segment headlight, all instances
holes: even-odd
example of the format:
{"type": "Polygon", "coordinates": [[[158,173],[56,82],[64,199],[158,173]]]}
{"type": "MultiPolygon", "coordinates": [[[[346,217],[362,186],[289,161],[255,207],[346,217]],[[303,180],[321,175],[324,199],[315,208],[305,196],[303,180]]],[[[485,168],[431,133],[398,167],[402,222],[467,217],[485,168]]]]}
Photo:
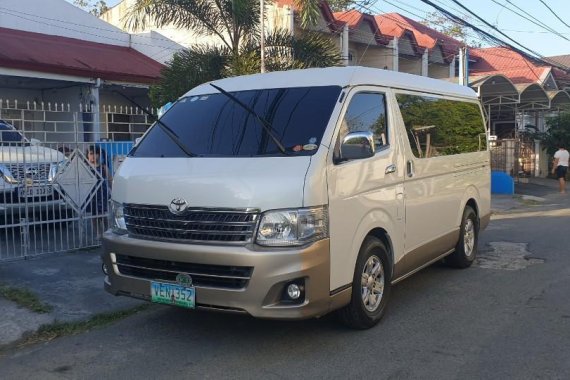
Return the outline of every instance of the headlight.
{"type": "Polygon", "coordinates": [[[14,178],[10,172],[4,165],[0,165],[0,178],[4,180],[6,182],[10,184],[18,184],[18,181],[14,178]]]}
{"type": "Polygon", "coordinates": [[[299,246],[329,237],[328,224],[328,209],[322,205],[322,207],[299,209],[271,211],[263,213],[259,226],[256,240],[257,244],[265,246],[299,246]]]}
{"type": "Polygon", "coordinates": [[[50,169],[48,177],[48,181],[51,182],[55,181],[54,180],[61,168],[63,168],[67,160],[67,159],[57,163],[53,163],[50,165],[50,169]]]}
{"type": "Polygon", "coordinates": [[[110,219],[110,223],[112,231],[118,234],[126,234],[127,230],[125,221],[124,217],[123,204],[119,203],[112,200],[110,202],[110,213],[109,215],[110,219]]]}

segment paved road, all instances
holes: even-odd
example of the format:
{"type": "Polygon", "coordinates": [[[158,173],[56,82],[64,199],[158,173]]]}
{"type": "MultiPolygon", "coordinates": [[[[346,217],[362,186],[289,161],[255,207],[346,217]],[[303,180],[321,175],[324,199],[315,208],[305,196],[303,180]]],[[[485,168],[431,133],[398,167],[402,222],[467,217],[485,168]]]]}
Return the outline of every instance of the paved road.
{"type": "Polygon", "coordinates": [[[17,349],[0,358],[0,379],[119,378],[196,378],[269,379],[369,377],[383,379],[478,379],[482,378],[515,379],[570,379],[570,308],[570,210],[567,199],[552,197],[547,205],[497,216],[481,237],[480,261],[468,270],[452,270],[437,264],[395,286],[387,315],[379,326],[366,331],[352,331],[340,326],[333,317],[299,322],[263,321],[241,316],[194,312],[158,306],[108,327],[24,349],[17,349]]]}

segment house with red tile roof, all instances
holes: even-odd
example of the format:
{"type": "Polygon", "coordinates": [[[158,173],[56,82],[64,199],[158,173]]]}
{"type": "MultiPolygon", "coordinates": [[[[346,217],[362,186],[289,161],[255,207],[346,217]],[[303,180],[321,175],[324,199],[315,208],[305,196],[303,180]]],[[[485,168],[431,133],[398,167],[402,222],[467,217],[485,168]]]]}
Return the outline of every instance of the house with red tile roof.
{"type": "MultiPolygon", "coordinates": [[[[544,176],[548,174],[548,165],[549,159],[538,141],[526,138],[526,132],[538,131],[543,133],[547,128],[547,119],[561,111],[570,109],[570,95],[564,90],[570,82],[570,74],[560,68],[522,54],[506,47],[470,48],[470,55],[474,62],[470,65],[470,82],[481,94],[486,92],[490,95],[480,96],[489,118],[489,132],[500,143],[507,144],[514,153],[516,144],[520,156],[505,160],[495,160],[512,163],[503,169],[513,176],[544,176]]],[[[494,150],[499,152],[499,145],[494,150]]]]}
{"type": "Polygon", "coordinates": [[[515,84],[536,83],[548,89],[556,89],[557,87],[552,71],[552,67],[538,62],[522,55],[519,53],[505,47],[492,47],[488,48],[476,48],[470,49],[470,56],[476,60],[470,67],[470,74],[474,76],[492,75],[500,73],[508,78],[515,84]]]}
{"type": "Polygon", "coordinates": [[[346,62],[347,65],[353,65],[375,67],[391,70],[395,70],[394,61],[394,51],[392,43],[393,38],[383,34],[378,29],[374,17],[355,10],[345,12],[337,12],[332,14],[337,22],[342,22],[346,31],[348,44],[343,48],[346,50],[343,55],[348,55],[346,62]]]}
{"type": "Polygon", "coordinates": [[[446,78],[455,76],[455,60],[460,48],[466,46],[461,42],[443,34],[416,21],[397,13],[375,15],[376,24],[383,35],[392,36],[397,41],[399,61],[398,67],[400,71],[437,78],[446,78]]]}

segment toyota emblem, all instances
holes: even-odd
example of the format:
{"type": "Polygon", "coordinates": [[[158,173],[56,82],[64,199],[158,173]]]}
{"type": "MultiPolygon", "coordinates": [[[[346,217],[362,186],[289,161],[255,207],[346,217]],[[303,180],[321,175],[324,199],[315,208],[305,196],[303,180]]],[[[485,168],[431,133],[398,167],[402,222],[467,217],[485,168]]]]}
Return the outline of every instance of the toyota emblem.
{"type": "Polygon", "coordinates": [[[181,198],[176,198],[171,201],[169,208],[170,212],[176,215],[178,215],[182,214],[187,210],[188,206],[188,205],[185,199],[181,198]]]}
{"type": "Polygon", "coordinates": [[[39,170],[35,168],[27,168],[25,173],[29,176],[35,177],[39,174],[39,170]]]}

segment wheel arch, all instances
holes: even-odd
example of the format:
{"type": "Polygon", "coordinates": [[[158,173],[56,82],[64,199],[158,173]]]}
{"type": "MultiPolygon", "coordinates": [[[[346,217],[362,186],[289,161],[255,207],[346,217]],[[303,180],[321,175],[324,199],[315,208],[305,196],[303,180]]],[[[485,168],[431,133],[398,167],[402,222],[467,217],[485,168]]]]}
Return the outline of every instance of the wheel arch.
{"type": "Polygon", "coordinates": [[[478,190],[475,186],[469,186],[464,193],[463,198],[461,203],[462,207],[458,211],[456,223],[457,226],[460,226],[463,216],[464,211],[466,206],[470,206],[474,211],[477,217],[478,223],[480,218],[480,209],[479,204],[480,194],[478,190]]]}

